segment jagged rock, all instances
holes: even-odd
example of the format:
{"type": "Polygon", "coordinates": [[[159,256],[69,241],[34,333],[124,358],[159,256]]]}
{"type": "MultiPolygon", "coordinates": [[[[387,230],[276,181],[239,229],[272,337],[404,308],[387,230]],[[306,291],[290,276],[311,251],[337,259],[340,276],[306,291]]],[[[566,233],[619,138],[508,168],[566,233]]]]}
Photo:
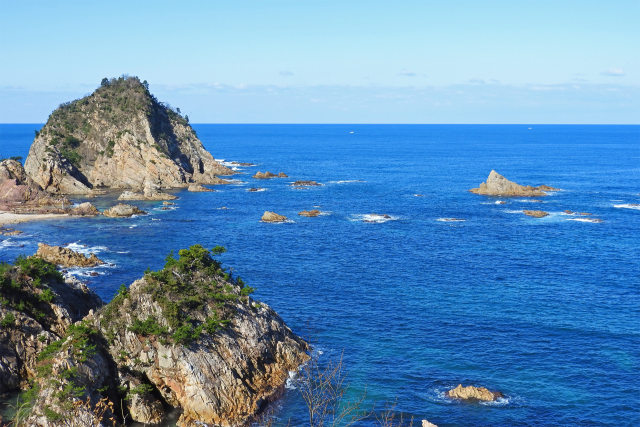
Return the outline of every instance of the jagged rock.
{"type": "Polygon", "coordinates": [[[93,205],[89,202],[85,202],[73,207],[72,206],[70,213],[77,216],[93,216],[100,215],[100,211],[93,205]]]}
{"type": "Polygon", "coordinates": [[[261,221],[266,222],[273,222],[271,223],[280,222],[284,222],[288,220],[287,216],[280,215],[274,212],[266,211],[265,211],[262,216],[261,221]]]}
{"type": "Polygon", "coordinates": [[[0,227],[0,235],[9,236],[19,235],[23,233],[22,231],[14,229],[2,227],[0,227]]]}
{"type": "Polygon", "coordinates": [[[223,426],[245,425],[249,419],[261,409],[261,405],[277,395],[286,381],[289,373],[307,359],[307,345],[288,328],[277,314],[266,305],[253,301],[237,281],[226,279],[219,263],[211,258],[201,246],[179,251],[180,259],[174,262],[169,261],[162,272],[148,274],[133,283],[126,293],[122,293],[96,314],[94,323],[109,340],[109,351],[121,372],[137,372],[142,381],[151,385],[167,404],[182,409],[179,425],[184,426],[200,423],[223,426]],[[189,291],[189,303],[185,298],[185,291],[189,291]],[[175,279],[180,281],[180,287],[174,286],[175,279]],[[193,264],[200,267],[196,270],[192,269],[193,264]]]}
{"type": "Polygon", "coordinates": [[[298,180],[291,184],[291,185],[296,187],[311,186],[320,186],[323,185],[315,181],[309,180],[298,180]]]}
{"type": "Polygon", "coordinates": [[[233,172],[216,161],[205,149],[186,119],[156,100],[149,92],[145,84],[135,77],[124,78],[110,80],[87,97],[62,105],[51,114],[46,124],[35,138],[25,164],[25,169],[29,176],[45,190],[52,193],[73,194],[88,194],[95,188],[127,189],[139,192],[149,183],[161,189],[185,187],[189,182],[204,184],[214,184],[225,183],[217,175],[229,175],[233,172]]]}
{"type": "Polygon", "coordinates": [[[490,391],[484,387],[475,387],[471,385],[464,387],[460,384],[453,389],[447,390],[447,396],[451,398],[459,399],[463,400],[482,401],[494,401],[504,396],[501,392],[497,391],[490,391]]]}
{"type": "Polygon", "coordinates": [[[477,194],[493,196],[510,197],[516,196],[521,197],[537,197],[547,195],[546,191],[557,191],[558,189],[545,185],[541,185],[537,187],[527,186],[523,186],[514,182],[510,181],[492,169],[486,182],[481,183],[479,187],[468,190],[471,192],[477,194]]]}
{"type": "Polygon", "coordinates": [[[76,266],[85,267],[90,267],[103,264],[105,263],[94,254],[92,254],[88,257],[80,253],[78,253],[70,249],[58,246],[50,246],[43,243],[38,243],[38,249],[35,256],[43,259],[51,263],[65,267],[72,267],[76,266]]]}
{"type": "Polygon", "coordinates": [[[135,215],[139,215],[146,214],[146,212],[141,210],[135,206],[131,205],[123,204],[120,203],[104,211],[103,210],[103,215],[109,217],[129,217],[135,215]]]}
{"type": "Polygon", "coordinates": [[[246,191],[251,192],[257,192],[264,191],[264,188],[250,188],[246,191]]]}
{"type": "Polygon", "coordinates": [[[128,191],[124,191],[118,198],[118,200],[133,200],[154,201],[173,200],[177,199],[177,196],[164,192],[156,191],[158,192],[143,192],[143,193],[128,191]]]}
{"type": "Polygon", "coordinates": [[[167,201],[163,201],[165,202],[161,203],[165,206],[174,206],[175,204],[175,203],[167,201]]]}
{"type": "Polygon", "coordinates": [[[298,215],[308,217],[315,217],[319,216],[321,212],[317,209],[312,209],[314,210],[304,210],[299,212],[298,215]]]}
{"type": "Polygon", "coordinates": [[[523,212],[525,215],[537,218],[541,218],[545,217],[549,215],[549,213],[544,211],[538,210],[523,210],[523,212]]]}
{"type": "Polygon", "coordinates": [[[101,299],[80,282],[72,277],[63,278],[56,270],[55,266],[39,259],[25,259],[11,267],[5,267],[4,277],[16,284],[17,288],[0,287],[0,296],[7,303],[0,305],[0,394],[26,387],[29,380],[34,379],[37,373],[38,356],[48,344],[59,339],[66,331],[70,325],[102,305],[101,299]]]}
{"type": "Polygon", "coordinates": [[[216,190],[210,189],[199,184],[190,184],[188,187],[188,191],[193,192],[212,192],[216,190]]]}
{"type": "Polygon", "coordinates": [[[163,421],[164,415],[164,409],[162,401],[157,398],[153,393],[154,387],[149,384],[130,374],[120,371],[120,389],[127,389],[127,406],[131,419],[139,423],[150,424],[157,424],[163,421]]]}
{"type": "Polygon", "coordinates": [[[263,172],[259,171],[254,174],[253,178],[258,179],[283,178],[287,177],[289,176],[282,172],[279,172],[277,175],[269,171],[263,172]]]}
{"type": "Polygon", "coordinates": [[[42,188],[27,175],[21,163],[15,160],[8,159],[0,162],[0,210],[8,210],[21,211],[33,213],[65,213],[64,209],[69,207],[71,203],[68,199],[61,197],[55,197],[42,190],[42,188]]]}

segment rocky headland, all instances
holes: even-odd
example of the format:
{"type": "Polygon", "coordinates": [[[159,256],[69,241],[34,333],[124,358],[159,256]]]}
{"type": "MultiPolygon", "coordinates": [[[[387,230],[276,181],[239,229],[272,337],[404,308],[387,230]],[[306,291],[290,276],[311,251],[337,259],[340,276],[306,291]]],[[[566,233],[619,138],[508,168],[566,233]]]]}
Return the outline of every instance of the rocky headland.
{"type": "Polygon", "coordinates": [[[209,251],[197,245],[179,252],[178,259],[169,254],[163,270],[147,273],[128,288],[124,285],[110,303],[103,306],[98,298],[80,285],[66,282],[52,264],[38,257],[17,259],[16,265],[2,264],[0,295],[9,302],[0,306],[0,392],[27,389],[21,420],[25,425],[42,426],[56,425],[65,420],[73,420],[74,425],[111,425],[111,420],[122,424],[125,420],[146,423],[160,423],[172,407],[181,409],[178,426],[207,425],[230,426],[245,425],[264,408],[265,403],[279,395],[291,371],[308,359],[308,345],[290,330],[273,310],[251,298],[252,289],[226,271],[214,257],[225,249],[217,247],[209,251]]]}
{"type": "Polygon", "coordinates": [[[59,246],[52,246],[42,243],[38,243],[38,249],[35,256],[41,258],[50,263],[64,267],[91,267],[104,264],[104,261],[100,260],[93,252],[89,257],[70,249],[59,246]]]}
{"type": "Polygon", "coordinates": [[[558,191],[558,189],[545,185],[540,185],[536,187],[530,186],[523,186],[507,179],[492,169],[486,181],[486,182],[481,183],[478,188],[474,188],[468,191],[476,194],[492,196],[509,197],[535,197],[546,196],[548,191],[558,191]]]}
{"type": "Polygon", "coordinates": [[[183,188],[191,183],[208,184],[219,184],[225,182],[218,176],[229,175],[234,172],[217,162],[204,147],[185,117],[157,100],[149,91],[146,82],[142,82],[136,77],[123,77],[116,79],[104,79],[100,87],[89,96],[62,105],[51,114],[47,122],[35,138],[25,164],[26,173],[47,192],[59,194],[89,194],[96,189],[118,189],[142,192],[147,187],[162,189],[183,188]]]}

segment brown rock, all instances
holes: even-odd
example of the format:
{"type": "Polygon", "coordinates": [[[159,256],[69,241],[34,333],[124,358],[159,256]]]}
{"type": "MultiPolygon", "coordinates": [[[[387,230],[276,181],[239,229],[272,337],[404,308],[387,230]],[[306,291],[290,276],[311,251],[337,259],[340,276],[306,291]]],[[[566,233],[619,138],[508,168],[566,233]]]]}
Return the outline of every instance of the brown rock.
{"type": "Polygon", "coordinates": [[[308,217],[315,217],[319,216],[321,212],[317,209],[312,209],[314,210],[304,210],[299,212],[298,215],[308,217]]]}
{"type": "Polygon", "coordinates": [[[51,263],[65,267],[73,267],[77,266],[82,267],[90,267],[103,264],[105,263],[94,254],[92,254],[88,257],[80,253],[78,253],[70,249],[58,246],[50,246],[43,243],[39,243],[37,252],[35,256],[43,259],[51,263]]]}
{"type": "Polygon", "coordinates": [[[175,205],[175,203],[167,201],[163,201],[165,202],[161,203],[165,206],[171,206],[175,205]]]}
{"type": "Polygon", "coordinates": [[[136,192],[128,191],[124,191],[118,198],[118,200],[133,200],[154,201],[173,200],[177,199],[177,196],[168,193],[155,190],[155,191],[136,192]]]}
{"type": "Polygon", "coordinates": [[[205,187],[199,184],[190,184],[188,187],[188,191],[193,192],[214,192],[215,190],[205,187]]]}
{"type": "Polygon", "coordinates": [[[320,186],[323,185],[315,181],[309,180],[298,180],[291,184],[293,186],[299,187],[308,186],[320,186]]]}
{"type": "Polygon", "coordinates": [[[0,235],[11,236],[19,235],[23,233],[22,231],[9,228],[1,227],[0,228],[0,235]]]}
{"type": "Polygon", "coordinates": [[[570,210],[564,210],[563,212],[566,214],[571,215],[575,214],[576,213],[570,210]]]}
{"type": "Polygon", "coordinates": [[[109,217],[130,217],[136,215],[146,214],[146,212],[141,210],[135,206],[131,205],[123,204],[118,204],[104,211],[102,215],[109,217]]]}
{"type": "Polygon", "coordinates": [[[84,202],[72,208],[70,212],[72,215],[83,216],[93,216],[100,215],[100,212],[95,206],[88,202],[84,202]]]}
{"type": "Polygon", "coordinates": [[[261,188],[250,188],[246,191],[253,192],[257,192],[262,191],[265,189],[261,188]]]}
{"type": "Polygon", "coordinates": [[[287,216],[280,215],[276,213],[268,211],[265,211],[261,219],[262,222],[272,222],[270,223],[284,222],[288,220],[287,216]]]}
{"type": "Polygon", "coordinates": [[[464,387],[460,384],[452,390],[447,391],[447,396],[451,398],[464,400],[477,401],[494,401],[504,396],[502,393],[497,391],[490,391],[484,387],[480,387],[468,386],[464,387]]]}
{"type": "Polygon", "coordinates": [[[510,197],[518,196],[519,197],[537,197],[547,195],[546,191],[557,191],[558,189],[545,185],[542,185],[537,187],[527,186],[523,186],[514,182],[510,181],[492,169],[486,182],[481,183],[479,187],[468,190],[471,192],[477,194],[493,196],[510,197]]]}
{"type": "Polygon", "coordinates": [[[263,172],[259,171],[254,174],[253,178],[258,179],[267,179],[276,178],[280,176],[269,171],[263,172]]]}
{"type": "Polygon", "coordinates": [[[545,217],[549,215],[549,213],[544,211],[538,210],[524,210],[523,212],[525,215],[537,218],[540,218],[545,217]]]}

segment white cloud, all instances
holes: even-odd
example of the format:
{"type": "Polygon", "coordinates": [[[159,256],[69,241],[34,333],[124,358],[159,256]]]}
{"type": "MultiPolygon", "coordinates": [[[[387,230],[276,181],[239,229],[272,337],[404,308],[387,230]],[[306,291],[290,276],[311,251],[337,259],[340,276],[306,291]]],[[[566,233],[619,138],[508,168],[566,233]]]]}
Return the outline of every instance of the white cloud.
{"type": "Polygon", "coordinates": [[[601,75],[608,76],[612,76],[617,77],[624,76],[625,74],[624,70],[623,70],[619,68],[609,68],[609,69],[602,72],[601,71],[601,75]]]}

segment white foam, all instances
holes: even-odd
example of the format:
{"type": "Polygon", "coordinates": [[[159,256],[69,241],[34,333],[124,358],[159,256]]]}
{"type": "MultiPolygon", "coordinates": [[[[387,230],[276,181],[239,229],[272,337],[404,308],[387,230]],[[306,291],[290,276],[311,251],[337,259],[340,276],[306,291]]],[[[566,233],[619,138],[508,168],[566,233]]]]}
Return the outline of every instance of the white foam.
{"type": "Polygon", "coordinates": [[[224,179],[231,185],[244,185],[248,183],[239,179],[224,179]]]}
{"type": "Polygon", "coordinates": [[[85,244],[82,244],[78,242],[73,242],[68,244],[64,247],[79,253],[86,255],[101,253],[110,250],[105,246],[94,246],[90,247],[85,244]]]}
{"type": "Polygon", "coordinates": [[[357,214],[352,216],[351,220],[356,221],[368,223],[383,223],[400,219],[400,217],[396,216],[389,215],[383,214],[357,214]]]}
{"type": "Polygon", "coordinates": [[[0,248],[15,247],[19,247],[23,246],[23,244],[12,240],[13,239],[7,239],[0,242],[0,248]]]}
{"type": "Polygon", "coordinates": [[[295,384],[297,375],[297,371],[289,371],[288,373],[288,377],[285,384],[285,388],[291,390],[293,390],[297,388],[295,384]]]}
{"type": "Polygon", "coordinates": [[[268,190],[265,188],[258,188],[254,190],[248,189],[245,191],[249,192],[263,192],[268,190]]]}
{"type": "Polygon", "coordinates": [[[623,208],[627,209],[640,210],[640,204],[636,203],[626,203],[624,204],[618,204],[612,205],[616,208],[623,208]]]}
{"type": "Polygon", "coordinates": [[[132,229],[138,227],[138,224],[134,224],[130,226],[127,228],[132,229]]]}
{"type": "Polygon", "coordinates": [[[357,183],[364,183],[367,181],[362,180],[355,179],[351,180],[341,180],[331,181],[327,182],[330,184],[338,184],[357,183]]]}
{"type": "Polygon", "coordinates": [[[505,209],[503,212],[511,214],[520,214],[524,212],[521,210],[517,210],[505,209]]]}
{"type": "Polygon", "coordinates": [[[568,218],[565,220],[570,221],[584,222],[591,223],[600,223],[604,222],[600,219],[596,218],[568,218]]]}
{"type": "Polygon", "coordinates": [[[455,218],[439,218],[435,220],[441,222],[463,222],[467,221],[465,219],[455,218]]]}
{"type": "Polygon", "coordinates": [[[480,405],[487,406],[505,406],[511,403],[511,399],[508,397],[500,397],[493,401],[484,401],[480,402],[480,405]]]}
{"type": "Polygon", "coordinates": [[[516,199],[515,201],[523,203],[544,203],[544,201],[536,199],[516,199]]]}

